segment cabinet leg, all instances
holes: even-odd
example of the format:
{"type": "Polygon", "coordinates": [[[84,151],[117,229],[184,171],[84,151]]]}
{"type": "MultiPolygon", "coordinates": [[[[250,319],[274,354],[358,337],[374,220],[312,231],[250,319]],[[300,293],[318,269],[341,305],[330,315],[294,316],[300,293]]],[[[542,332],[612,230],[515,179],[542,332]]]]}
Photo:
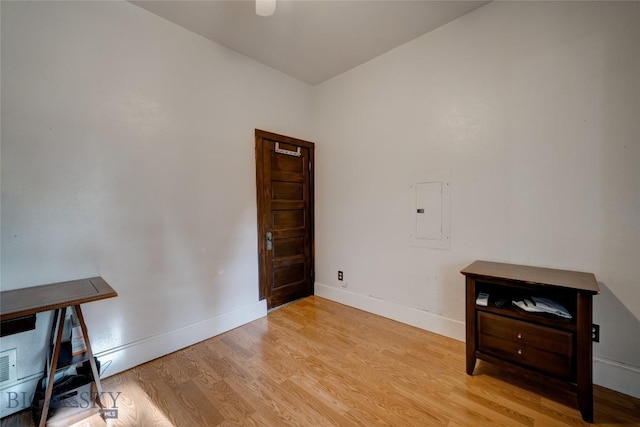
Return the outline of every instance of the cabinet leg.
{"type": "Polygon", "coordinates": [[[466,371],[468,375],[472,375],[475,367],[476,362],[476,358],[475,355],[471,356],[467,353],[466,366],[466,371]]]}
{"type": "Polygon", "coordinates": [[[591,330],[592,324],[592,298],[590,294],[585,294],[579,293],[577,301],[577,331],[576,342],[577,346],[576,353],[577,394],[579,407],[584,421],[592,423],[594,418],[593,411],[593,369],[592,346],[591,330]]]}
{"type": "Polygon", "coordinates": [[[593,389],[589,390],[583,391],[578,390],[578,403],[581,414],[584,421],[590,423],[594,423],[593,406],[593,389]]]}
{"type": "Polygon", "coordinates": [[[466,281],[466,331],[466,371],[468,375],[472,375],[476,364],[476,323],[475,300],[476,299],[475,280],[471,277],[467,276],[466,281]]]}

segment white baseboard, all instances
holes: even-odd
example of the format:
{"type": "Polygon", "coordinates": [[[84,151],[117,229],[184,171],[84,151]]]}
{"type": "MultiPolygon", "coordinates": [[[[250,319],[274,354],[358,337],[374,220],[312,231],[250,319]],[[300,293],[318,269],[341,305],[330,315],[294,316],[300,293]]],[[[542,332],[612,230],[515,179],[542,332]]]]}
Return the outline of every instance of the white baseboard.
{"type": "Polygon", "coordinates": [[[594,383],[601,386],[632,396],[636,398],[640,398],[640,368],[608,359],[595,356],[594,359],[593,371],[594,383]]]}
{"type": "MultiPolygon", "coordinates": [[[[464,322],[453,320],[435,314],[372,297],[354,293],[338,288],[316,283],[315,288],[315,294],[321,297],[423,329],[461,341],[465,341],[465,327],[464,322]]],[[[594,383],[602,386],[640,399],[640,368],[595,356],[593,369],[594,383]]]]}
{"type": "Polygon", "coordinates": [[[253,304],[225,313],[161,334],[147,338],[96,354],[101,363],[102,377],[108,377],[205,340],[233,329],[267,315],[266,299],[253,304]]]}
{"type": "Polygon", "coordinates": [[[464,322],[447,318],[436,314],[369,296],[358,294],[334,287],[318,283],[315,283],[315,294],[321,297],[391,319],[423,329],[461,341],[465,341],[465,326],[464,322]]]}
{"type": "MultiPolygon", "coordinates": [[[[251,305],[239,308],[183,327],[99,353],[95,355],[101,362],[101,379],[121,372],[205,340],[265,316],[267,312],[266,299],[251,305]]],[[[38,381],[42,376],[43,371],[26,378],[22,378],[0,389],[0,418],[30,407],[32,396],[38,381]]]]}

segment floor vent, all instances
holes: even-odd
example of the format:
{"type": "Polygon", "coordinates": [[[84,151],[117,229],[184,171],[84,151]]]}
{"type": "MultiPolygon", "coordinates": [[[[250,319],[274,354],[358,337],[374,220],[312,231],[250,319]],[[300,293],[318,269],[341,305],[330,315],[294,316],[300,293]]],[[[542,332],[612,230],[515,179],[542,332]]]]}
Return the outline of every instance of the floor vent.
{"type": "Polygon", "coordinates": [[[17,380],[16,355],[16,349],[12,349],[0,353],[0,383],[13,381],[17,380]]]}

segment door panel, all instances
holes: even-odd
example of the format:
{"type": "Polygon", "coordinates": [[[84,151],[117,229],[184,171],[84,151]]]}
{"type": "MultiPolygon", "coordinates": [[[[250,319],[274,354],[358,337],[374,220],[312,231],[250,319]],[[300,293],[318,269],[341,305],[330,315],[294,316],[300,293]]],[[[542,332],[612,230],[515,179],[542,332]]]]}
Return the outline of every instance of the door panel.
{"type": "Polygon", "coordinates": [[[277,153],[274,151],[270,151],[271,161],[271,165],[274,175],[275,176],[291,174],[293,180],[302,180],[304,166],[302,162],[303,156],[298,157],[285,154],[277,153]]]}
{"type": "Polygon", "coordinates": [[[304,252],[304,244],[305,240],[303,236],[299,237],[287,238],[280,239],[273,244],[273,253],[272,255],[274,259],[283,258],[294,256],[304,252]]]}
{"type": "Polygon", "coordinates": [[[288,229],[297,229],[304,228],[305,224],[305,218],[304,214],[303,205],[301,205],[301,208],[295,209],[290,209],[277,211],[273,211],[272,216],[272,225],[273,229],[277,230],[288,229]]]}
{"type": "Polygon", "coordinates": [[[302,183],[287,182],[281,181],[272,181],[272,195],[273,199],[286,201],[304,201],[304,188],[302,183]]]}
{"type": "Polygon", "coordinates": [[[313,163],[314,147],[313,143],[258,130],[256,130],[256,157],[260,275],[260,299],[266,298],[268,307],[272,308],[301,297],[313,294],[313,267],[314,259],[313,224],[313,163]]]}
{"type": "Polygon", "coordinates": [[[305,269],[306,271],[304,260],[297,259],[298,263],[295,264],[273,269],[273,288],[279,288],[279,287],[295,285],[305,281],[305,269]]]}

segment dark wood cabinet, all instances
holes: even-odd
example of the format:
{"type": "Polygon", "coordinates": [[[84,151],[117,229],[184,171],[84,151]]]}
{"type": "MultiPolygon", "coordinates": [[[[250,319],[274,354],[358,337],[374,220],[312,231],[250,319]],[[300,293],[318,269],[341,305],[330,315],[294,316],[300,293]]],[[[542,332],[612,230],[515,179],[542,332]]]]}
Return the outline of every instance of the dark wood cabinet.
{"type": "Polygon", "coordinates": [[[461,271],[466,277],[466,352],[467,374],[472,375],[478,359],[505,366],[517,367],[562,380],[576,390],[578,405],[584,421],[593,422],[592,341],[592,296],[600,291],[594,274],[483,261],[476,261],[461,271]],[[515,306],[511,302],[534,297],[551,299],[565,307],[571,317],[567,318],[547,313],[527,312],[515,306]],[[487,306],[475,304],[479,293],[489,294],[487,306]]]}

